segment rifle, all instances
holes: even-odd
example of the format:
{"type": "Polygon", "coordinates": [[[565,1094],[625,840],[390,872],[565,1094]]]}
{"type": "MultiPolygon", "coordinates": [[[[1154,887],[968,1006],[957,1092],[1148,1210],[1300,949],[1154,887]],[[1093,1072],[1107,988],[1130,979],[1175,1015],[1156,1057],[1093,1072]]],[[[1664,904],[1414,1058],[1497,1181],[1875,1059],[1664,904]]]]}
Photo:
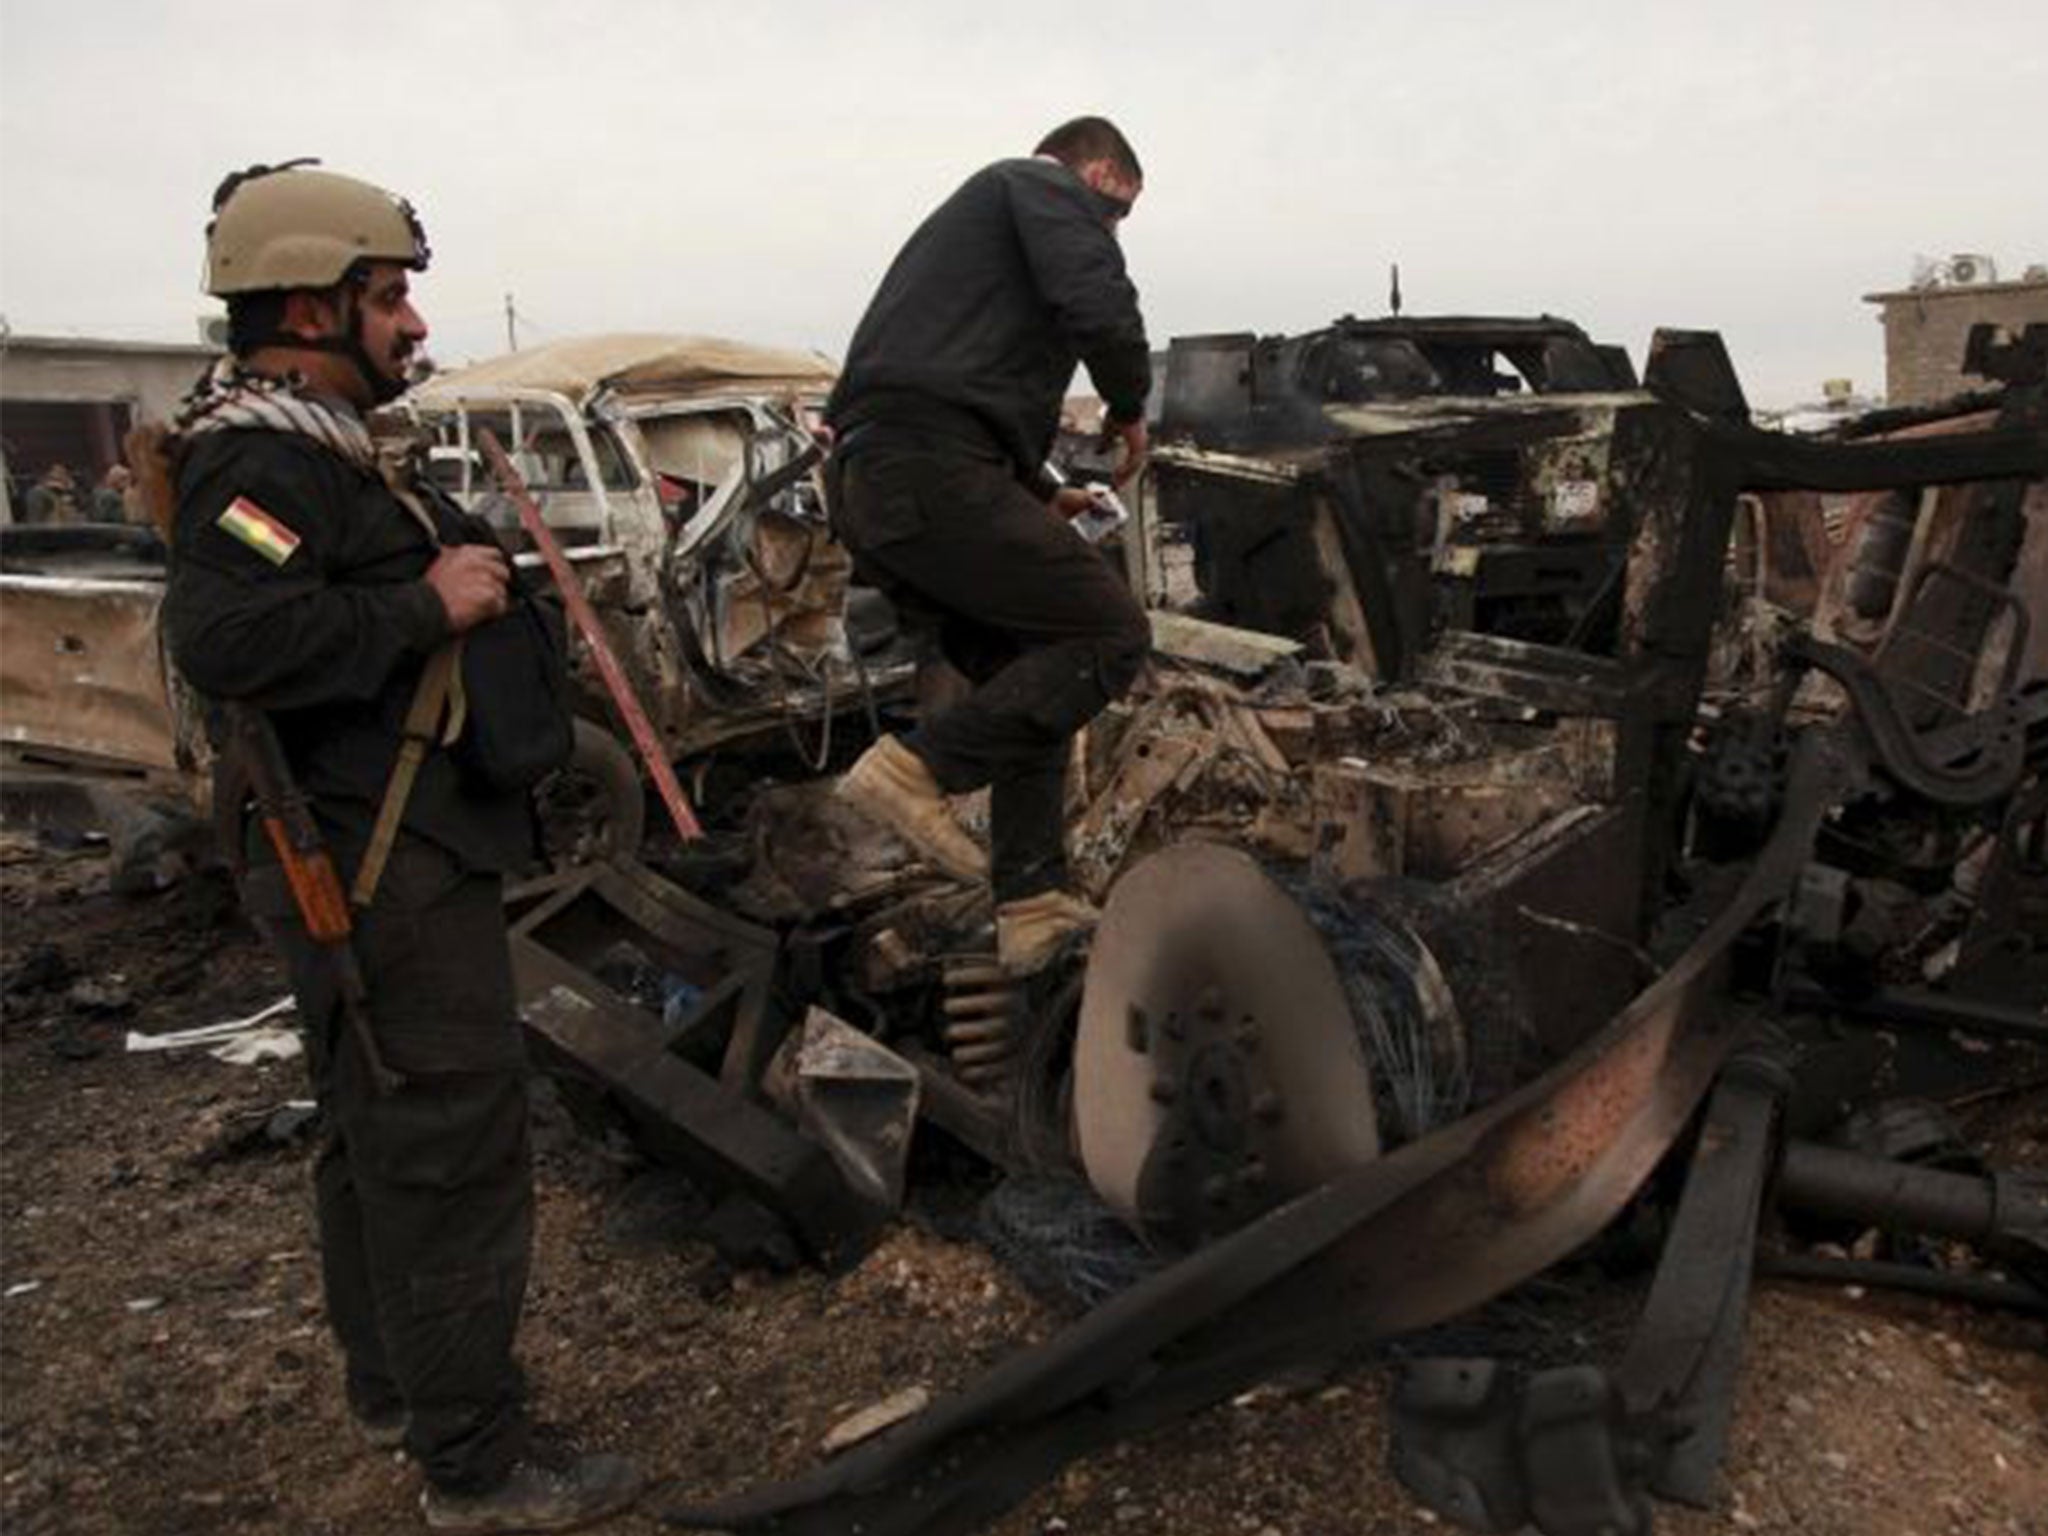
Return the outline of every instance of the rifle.
{"type": "Polygon", "coordinates": [[[172,453],[173,437],[163,423],[144,421],[129,432],[124,441],[127,461],[134,476],[139,497],[151,521],[166,544],[172,543],[175,518],[176,495],[174,486],[175,468],[172,453]]]}
{"type": "Polygon", "coordinates": [[[228,701],[221,704],[231,746],[246,776],[266,833],[280,861],[307,934],[324,955],[337,987],[344,1019],[363,1052],[376,1090],[382,1094],[403,1086],[405,1078],[387,1065],[372,1033],[366,1009],[366,987],[351,944],[352,922],[344,889],[305,798],[294,781],[270,719],[263,710],[245,702],[228,701]]]}

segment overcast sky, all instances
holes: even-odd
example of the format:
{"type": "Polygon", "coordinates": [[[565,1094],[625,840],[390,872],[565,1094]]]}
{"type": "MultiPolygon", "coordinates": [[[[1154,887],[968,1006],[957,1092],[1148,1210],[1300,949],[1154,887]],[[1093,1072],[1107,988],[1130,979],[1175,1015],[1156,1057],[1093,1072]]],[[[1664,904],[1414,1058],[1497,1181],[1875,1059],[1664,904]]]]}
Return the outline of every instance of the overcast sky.
{"type": "Polygon", "coordinates": [[[505,292],[525,318],[522,342],[611,328],[723,333],[839,354],[875,280],[918,217],[982,162],[1027,150],[1052,123],[1088,110],[1113,116],[1139,148],[1148,190],[1124,237],[1154,339],[1215,330],[1293,331],[1386,309],[1388,264],[1399,261],[1408,313],[1563,314],[1640,358],[1655,325],[1719,327],[1757,404],[1811,398],[1830,375],[1882,386],[1881,334],[1862,293],[1904,284],[1916,254],[1986,251],[2008,276],[2048,257],[2048,184],[2039,165],[2048,90],[2048,5],[2035,0],[1934,3],[1590,0],[1586,3],[1046,4],[460,0],[174,0],[0,0],[0,312],[14,331],[188,340],[210,303],[198,292],[201,228],[212,189],[228,168],[309,153],[412,196],[437,253],[420,296],[444,365],[503,350],[505,292]]]}

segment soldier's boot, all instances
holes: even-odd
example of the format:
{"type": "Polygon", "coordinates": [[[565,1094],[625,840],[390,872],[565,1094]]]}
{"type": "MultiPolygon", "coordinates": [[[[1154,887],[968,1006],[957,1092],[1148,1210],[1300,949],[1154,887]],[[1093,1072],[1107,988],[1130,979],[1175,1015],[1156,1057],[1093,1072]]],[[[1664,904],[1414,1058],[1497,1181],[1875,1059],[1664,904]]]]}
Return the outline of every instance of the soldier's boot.
{"type": "Polygon", "coordinates": [[[1056,888],[999,905],[996,910],[998,957],[1004,969],[1014,976],[1028,976],[1043,968],[1073,935],[1098,923],[1101,912],[1083,899],[1056,888]]]}
{"type": "Polygon", "coordinates": [[[356,1413],[355,1417],[364,1439],[372,1449],[384,1452],[394,1452],[402,1449],[409,1424],[409,1416],[403,1406],[356,1413]]]}
{"type": "Polygon", "coordinates": [[[883,735],[843,775],[836,791],[846,802],[894,832],[941,870],[963,881],[979,881],[987,876],[987,855],[954,818],[943,791],[922,760],[895,736],[883,735]]]}
{"type": "Polygon", "coordinates": [[[456,1536],[490,1536],[494,1533],[567,1531],[601,1520],[630,1506],[641,1494],[644,1480],[636,1464],[622,1456],[599,1454],[564,1460],[558,1465],[537,1459],[521,1459],[500,1487],[485,1493],[458,1496],[429,1486],[421,1493],[421,1507],[428,1528],[456,1536]]]}
{"type": "Polygon", "coordinates": [[[411,1417],[396,1388],[382,1372],[360,1375],[351,1372],[346,1391],[346,1400],[350,1415],[364,1440],[374,1451],[389,1452],[401,1450],[411,1417]]]}

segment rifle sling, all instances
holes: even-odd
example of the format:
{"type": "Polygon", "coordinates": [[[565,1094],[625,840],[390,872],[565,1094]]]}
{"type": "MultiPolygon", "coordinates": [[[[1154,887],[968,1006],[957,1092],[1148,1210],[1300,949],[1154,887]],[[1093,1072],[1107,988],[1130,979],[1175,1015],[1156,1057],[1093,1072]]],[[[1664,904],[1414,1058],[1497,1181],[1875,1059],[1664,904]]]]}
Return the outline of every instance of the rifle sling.
{"type": "MultiPolygon", "coordinates": [[[[369,907],[392,851],[418,771],[432,745],[454,742],[463,727],[467,710],[460,672],[461,639],[459,635],[434,653],[424,669],[406,717],[399,753],[386,787],[366,850],[351,887],[350,903],[359,909],[369,907]]],[[[394,497],[437,549],[443,546],[438,529],[428,509],[394,464],[380,464],[381,475],[394,497]]]]}
{"type": "Polygon", "coordinates": [[[458,637],[434,652],[424,667],[405,720],[399,753],[386,787],[366,850],[350,890],[351,905],[367,909],[380,882],[402,822],[404,810],[426,753],[438,742],[449,742],[459,732],[466,709],[460,684],[459,662],[462,642],[458,637]]]}

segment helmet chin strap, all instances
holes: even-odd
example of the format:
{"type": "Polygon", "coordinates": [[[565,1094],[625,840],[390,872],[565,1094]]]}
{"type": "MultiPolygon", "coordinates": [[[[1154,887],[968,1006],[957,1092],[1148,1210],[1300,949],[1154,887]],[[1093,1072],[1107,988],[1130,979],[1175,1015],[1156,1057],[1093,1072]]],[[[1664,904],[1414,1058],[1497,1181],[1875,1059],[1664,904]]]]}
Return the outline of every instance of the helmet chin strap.
{"type": "Polygon", "coordinates": [[[358,290],[352,282],[344,282],[340,287],[346,318],[342,334],[313,337],[293,335],[281,338],[287,345],[303,350],[324,352],[347,359],[355,367],[369,394],[372,405],[380,405],[398,397],[406,388],[405,380],[388,377],[377,367],[364,344],[362,311],[358,290]]]}

